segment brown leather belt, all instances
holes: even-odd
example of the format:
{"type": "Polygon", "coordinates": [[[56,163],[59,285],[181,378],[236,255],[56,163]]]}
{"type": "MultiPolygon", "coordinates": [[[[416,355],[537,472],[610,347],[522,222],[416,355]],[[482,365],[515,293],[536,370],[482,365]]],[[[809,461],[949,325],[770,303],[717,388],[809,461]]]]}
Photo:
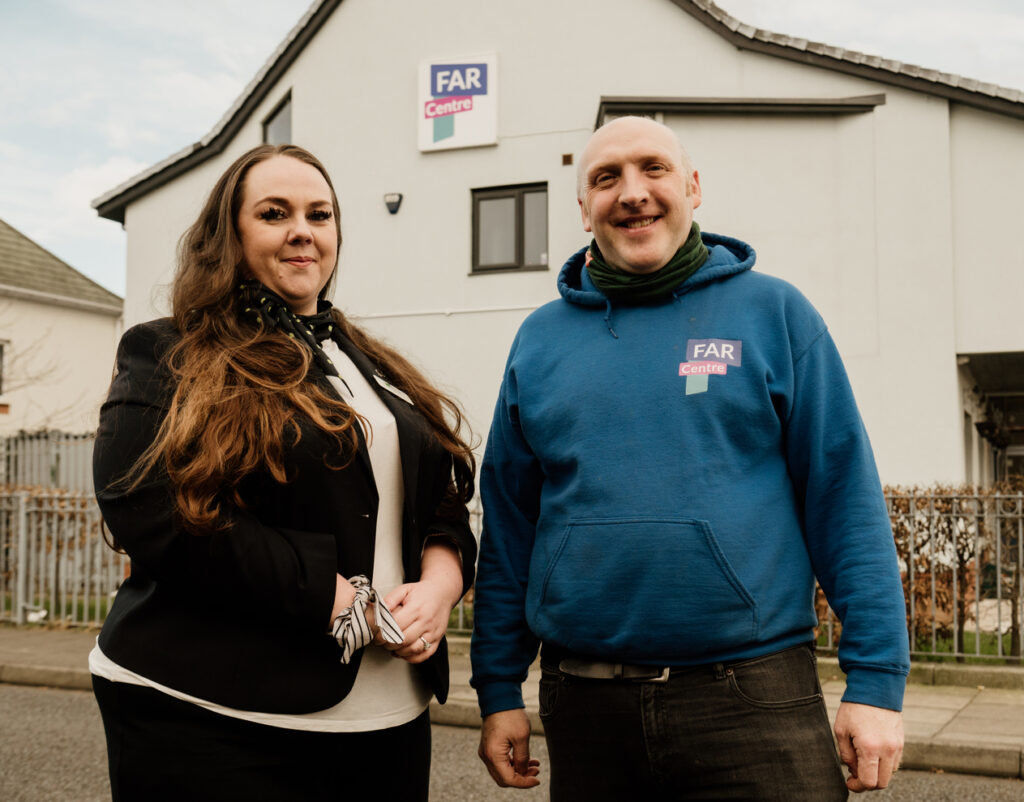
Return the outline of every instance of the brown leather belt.
{"type": "Polygon", "coordinates": [[[649,666],[596,661],[574,656],[562,658],[558,663],[558,668],[562,673],[581,678],[601,680],[613,680],[637,682],[652,682],[663,683],[668,681],[670,673],[670,667],[649,666]]]}

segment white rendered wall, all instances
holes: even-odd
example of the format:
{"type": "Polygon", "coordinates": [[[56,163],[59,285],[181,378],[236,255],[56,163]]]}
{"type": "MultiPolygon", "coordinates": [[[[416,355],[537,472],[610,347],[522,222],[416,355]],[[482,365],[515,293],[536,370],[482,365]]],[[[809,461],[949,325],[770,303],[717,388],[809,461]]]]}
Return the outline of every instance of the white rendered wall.
{"type": "MultiPolygon", "coordinates": [[[[464,403],[475,432],[485,436],[507,350],[518,324],[530,309],[556,297],[555,277],[566,256],[587,243],[575,201],[575,166],[562,166],[562,153],[579,153],[591,132],[600,96],[750,97],[840,97],[884,93],[888,101],[871,113],[843,116],[676,115],[667,121],[683,135],[702,175],[704,202],[696,217],[704,228],[748,240],[759,252],[758,269],[790,279],[821,309],[844,356],[886,483],[960,481],[964,475],[962,420],[955,356],[968,329],[974,342],[1003,342],[996,323],[964,315],[962,281],[954,285],[954,260],[964,261],[960,233],[954,238],[961,194],[972,196],[971,215],[991,216],[984,183],[951,192],[950,164],[959,182],[963,157],[997,159],[1020,126],[991,115],[954,113],[952,150],[947,102],[838,73],[737,50],[667,0],[533,0],[480,7],[452,1],[345,0],[245,125],[226,152],[128,207],[128,275],[127,322],[166,313],[166,303],[153,303],[152,287],[171,278],[174,245],[215,179],[235,156],[261,140],[260,121],[291,90],[293,138],[325,161],[341,198],[344,242],[335,302],[374,332],[389,339],[464,403]],[[498,146],[422,154],[417,149],[417,69],[421,60],[497,52],[499,71],[498,146]],[[471,188],[547,181],[549,193],[549,271],[471,276],[471,188]],[[381,197],[389,191],[405,194],[400,213],[389,215],[381,197]]],[[[989,259],[985,287],[1004,277],[998,260],[989,259]]]]}
{"type": "Polygon", "coordinates": [[[100,406],[109,388],[121,323],[118,317],[19,299],[0,297],[0,340],[5,341],[4,358],[4,388],[0,398],[0,405],[8,405],[8,411],[0,414],[0,435],[16,433],[20,430],[35,431],[43,428],[78,433],[96,430],[100,406]]]}
{"type": "Polygon", "coordinates": [[[956,346],[959,353],[1024,351],[1024,315],[1021,308],[1024,297],[1024,249],[1019,244],[1021,227],[1024,220],[1024,122],[955,105],[951,114],[953,213],[951,219],[956,269],[956,346]]]}

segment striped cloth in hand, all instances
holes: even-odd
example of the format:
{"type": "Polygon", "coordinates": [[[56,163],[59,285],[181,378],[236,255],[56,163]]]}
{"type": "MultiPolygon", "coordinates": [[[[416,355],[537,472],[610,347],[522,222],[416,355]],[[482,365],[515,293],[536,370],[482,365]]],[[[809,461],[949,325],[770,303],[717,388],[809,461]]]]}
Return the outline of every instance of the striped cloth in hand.
{"type": "Polygon", "coordinates": [[[332,634],[342,648],[342,663],[347,664],[357,650],[371,644],[374,636],[366,619],[367,605],[376,603],[375,615],[382,639],[387,643],[400,644],[404,641],[404,635],[387,607],[374,589],[365,575],[357,575],[348,580],[356,589],[356,594],[351,606],[342,611],[332,622],[332,634]]]}

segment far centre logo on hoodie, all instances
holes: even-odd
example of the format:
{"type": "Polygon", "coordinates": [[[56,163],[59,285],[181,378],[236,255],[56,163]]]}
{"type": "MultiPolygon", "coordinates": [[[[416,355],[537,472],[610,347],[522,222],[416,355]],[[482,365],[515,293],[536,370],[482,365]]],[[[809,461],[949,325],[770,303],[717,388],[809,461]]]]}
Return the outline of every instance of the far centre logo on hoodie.
{"type": "Polygon", "coordinates": [[[679,364],[679,375],[686,378],[685,395],[707,392],[710,375],[727,375],[728,366],[740,367],[742,363],[742,340],[711,339],[691,339],[687,340],[686,361],[679,364]]]}

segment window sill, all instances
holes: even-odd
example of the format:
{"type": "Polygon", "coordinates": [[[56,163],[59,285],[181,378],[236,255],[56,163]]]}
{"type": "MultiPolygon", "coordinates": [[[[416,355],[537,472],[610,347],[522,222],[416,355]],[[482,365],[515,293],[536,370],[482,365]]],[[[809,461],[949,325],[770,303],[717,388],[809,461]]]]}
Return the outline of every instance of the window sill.
{"type": "Polygon", "coordinates": [[[471,271],[467,276],[476,276],[496,274],[535,272],[550,271],[550,266],[538,265],[536,266],[514,267],[504,267],[482,268],[471,271]]]}

